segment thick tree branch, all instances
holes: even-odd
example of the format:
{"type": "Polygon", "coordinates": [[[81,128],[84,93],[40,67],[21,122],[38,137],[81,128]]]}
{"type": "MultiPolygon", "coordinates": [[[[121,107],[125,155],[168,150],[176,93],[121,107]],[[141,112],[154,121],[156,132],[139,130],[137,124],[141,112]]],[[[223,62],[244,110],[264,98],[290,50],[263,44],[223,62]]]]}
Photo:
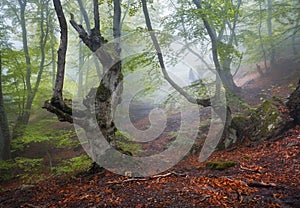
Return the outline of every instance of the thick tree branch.
{"type": "Polygon", "coordinates": [[[53,0],[54,5],[57,16],[59,21],[61,33],[60,41],[60,45],[58,50],[57,52],[58,56],[57,65],[57,70],[55,84],[51,101],[45,101],[43,108],[47,109],[48,111],[53,113],[57,115],[58,119],[61,121],[67,121],[71,123],[73,123],[72,113],[72,109],[64,102],[62,93],[64,81],[65,69],[65,65],[67,46],[68,37],[67,24],[60,0],[53,0]]]}
{"type": "Polygon", "coordinates": [[[95,52],[102,46],[106,43],[109,42],[103,38],[100,32],[100,24],[98,6],[98,0],[96,6],[95,4],[94,12],[95,28],[91,29],[91,34],[89,35],[85,30],[82,25],[76,24],[78,23],[74,20],[74,16],[75,15],[71,14],[71,18],[70,22],[73,27],[77,32],[79,35],[79,36],[81,39],[89,49],[93,52],[95,52]]]}
{"type": "Polygon", "coordinates": [[[119,38],[121,35],[121,24],[120,26],[121,18],[121,0],[114,0],[114,10],[113,27],[113,34],[114,38],[119,38]]]}
{"type": "Polygon", "coordinates": [[[45,102],[42,108],[44,108],[48,111],[52,113],[57,115],[59,121],[63,122],[66,121],[70,123],[73,123],[73,119],[71,114],[69,113],[71,112],[64,112],[66,111],[59,106],[53,105],[51,101],[45,101],[45,102]]]}
{"type": "Polygon", "coordinates": [[[99,9],[98,0],[93,0],[94,12],[94,20],[95,28],[94,26],[95,32],[95,33],[100,35],[100,24],[99,9]]]}
{"type": "Polygon", "coordinates": [[[61,3],[60,0],[53,0],[54,5],[57,16],[59,21],[61,33],[60,41],[60,45],[58,50],[57,52],[58,56],[57,65],[57,69],[55,85],[54,92],[53,90],[52,102],[59,102],[60,106],[64,106],[63,98],[62,93],[64,80],[65,70],[65,64],[67,47],[68,37],[67,24],[64,13],[62,9],[61,3]]]}

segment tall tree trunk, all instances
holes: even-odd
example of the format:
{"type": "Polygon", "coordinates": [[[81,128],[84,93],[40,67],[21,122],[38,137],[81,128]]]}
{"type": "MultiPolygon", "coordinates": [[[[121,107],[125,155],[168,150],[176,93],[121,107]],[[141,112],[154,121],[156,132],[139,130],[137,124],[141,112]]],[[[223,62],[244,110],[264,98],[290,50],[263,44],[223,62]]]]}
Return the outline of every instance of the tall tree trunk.
{"type": "Polygon", "coordinates": [[[272,39],[273,37],[272,19],[273,13],[272,4],[272,0],[267,0],[267,19],[268,37],[270,42],[271,40],[270,45],[269,57],[270,59],[270,66],[267,71],[270,72],[271,69],[274,68],[275,64],[275,47],[272,39]]]}
{"type": "Polygon", "coordinates": [[[262,31],[262,16],[263,18],[262,4],[260,0],[259,2],[259,22],[258,33],[260,41],[260,45],[263,55],[265,69],[267,72],[268,68],[267,63],[267,59],[265,47],[263,41],[262,34],[261,29],[262,31]]]}
{"type": "MultiPolygon", "coordinates": [[[[121,48],[118,42],[118,39],[121,35],[120,20],[121,22],[121,0],[114,0],[114,7],[113,30],[113,34],[116,41],[111,47],[112,47],[109,51],[114,51],[114,54],[109,54],[110,58],[108,60],[99,54],[97,54],[103,66],[105,72],[106,72],[98,88],[96,98],[96,105],[100,108],[96,116],[100,129],[103,135],[112,146],[116,147],[116,138],[115,133],[117,129],[116,128],[114,122],[114,112],[116,108],[120,101],[121,95],[123,89],[122,84],[123,79],[122,68],[122,63],[120,59],[121,48]]],[[[99,19],[95,18],[95,29],[100,29],[99,19]]],[[[94,14],[96,18],[99,13],[96,8],[94,14]]],[[[94,6],[97,8],[98,6],[94,6]]]]}
{"type": "Polygon", "coordinates": [[[31,108],[35,97],[39,87],[44,69],[45,57],[46,59],[45,53],[45,49],[48,38],[49,32],[49,26],[48,17],[50,14],[48,6],[48,3],[43,0],[40,1],[39,6],[41,7],[40,12],[41,19],[40,20],[40,33],[41,31],[39,44],[40,50],[40,62],[39,69],[35,83],[33,88],[32,85],[31,73],[32,69],[31,60],[29,52],[27,32],[25,15],[25,11],[27,2],[27,0],[18,0],[20,7],[20,22],[22,30],[23,49],[24,51],[26,63],[26,74],[25,79],[27,94],[25,106],[23,113],[18,117],[16,124],[13,130],[13,138],[19,137],[19,136],[23,135],[25,128],[29,121],[31,108]],[[45,26],[45,20],[47,20],[46,23],[46,29],[45,26]]]}
{"type": "MultiPolygon", "coordinates": [[[[208,34],[210,38],[212,47],[212,55],[215,68],[219,75],[223,84],[228,91],[229,89],[232,93],[239,92],[240,89],[238,88],[233,80],[232,73],[231,75],[230,69],[226,68],[222,68],[222,67],[219,60],[218,49],[218,39],[216,35],[216,32],[207,19],[206,15],[202,12],[201,18],[208,34]]],[[[197,9],[203,9],[199,0],[193,0],[194,4],[196,5],[197,9]]]]}
{"type": "MultiPolygon", "coordinates": [[[[215,67],[216,70],[220,76],[220,78],[222,82],[226,89],[226,92],[231,91],[233,94],[235,91],[240,89],[235,85],[233,81],[232,74],[230,73],[230,69],[222,69],[220,63],[218,55],[218,44],[216,34],[213,27],[212,27],[207,19],[206,14],[202,13],[201,17],[207,32],[210,38],[212,47],[212,54],[215,67]]],[[[225,126],[224,130],[223,137],[230,140],[232,135],[231,123],[232,119],[231,111],[229,106],[226,106],[226,109],[222,108],[218,109],[218,108],[214,109],[218,115],[222,113],[218,111],[226,111],[226,118],[224,122],[225,126]]],[[[198,9],[203,9],[199,0],[193,0],[194,5],[195,4],[198,9]]],[[[218,94],[218,88],[221,86],[217,86],[217,90],[216,94],[218,94]]],[[[217,75],[216,79],[219,79],[217,75]]],[[[222,116],[219,117],[222,118],[222,116]]]]}
{"type": "Polygon", "coordinates": [[[12,139],[20,136],[23,135],[23,134],[25,130],[25,126],[28,124],[30,115],[32,100],[32,96],[31,75],[31,61],[29,51],[27,33],[25,11],[27,3],[27,0],[18,0],[18,1],[20,8],[20,21],[22,33],[22,37],[23,49],[25,57],[26,65],[26,73],[25,78],[26,90],[27,92],[23,111],[18,117],[15,125],[13,129],[12,139]]]}
{"type": "Polygon", "coordinates": [[[55,82],[56,68],[56,64],[55,59],[56,61],[55,54],[55,35],[54,37],[55,32],[54,25],[51,24],[50,40],[51,48],[51,59],[52,65],[51,63],[52,69],[52,74],[51,72],[52,80],[52,88],[53,90],[55,86],[55,82]]]}
{"type": "Polygon", "coordinates": [[[238,93],[240,92],[240,88],[236,85],[233,79],[233,77],[230,70],[230,67],[223,65],[222,69],[219,73],[220,79],[221,79],[223,84],[229,91],[233,93],[233,94],[238,93]]]}
{"type": "Polygon", "coordinates": [[[2,86],[2,60],[1,51],[0,54],[0,161],[10,159],[11,155],[10,150],[10,135],[8,122],[6,113],[4,105],[3,95],[2,86]]]}
{"type": "Polygon", "coordinates": [[[116,147],[116,137],[115,133],[117,129],[114,123],[114,114],[116,107],[120,101],[122,90],[122,82],[123,78],[122,71],[122,64],[120,57],[121,49],[118,40],[121,34],[121,28],[120,24],[121,16],[121,0],[114,0],[113,34],[116,41],[112,44],[106,44],[107,42],[102,36],[100,32],[100,27],[99,10],[98,1],[94,0],[94,16],[95,26],[89,35],[82,26],[77,24],[72,14],[71,17],[71,24],[78,33],[83,42],[87,45],[92,52],[94,52],[102,65],[105,73],[97,90],[95,101],[92,105],[95,104],[96,108],[96,117],[100,130],[105,138],[112,146],[116,147]]]}
{"type": "Polygon", "coordinates": [[[299,53],[296,47],[299,43],[298,41],[297,43],[297,34],[299,31],[299,26],[300,16],[300,12],[299,12],[296,18],[296,21],[293,34],[292,39],[293,50],[294,56],[294,57],[298,58],[296,57],[300,54],[299,53]]]}
{"type": "Polygon", "coordinates": [[[79,61],[78,78],[78,88],[77,92],[78,91],[77,95],[78,97],[82,97],[83,87],[83,70],[84,58],[83,45],[81,41],[79,44],[79,54],[78,52],[79,58],[78,56],[79,61]]]}

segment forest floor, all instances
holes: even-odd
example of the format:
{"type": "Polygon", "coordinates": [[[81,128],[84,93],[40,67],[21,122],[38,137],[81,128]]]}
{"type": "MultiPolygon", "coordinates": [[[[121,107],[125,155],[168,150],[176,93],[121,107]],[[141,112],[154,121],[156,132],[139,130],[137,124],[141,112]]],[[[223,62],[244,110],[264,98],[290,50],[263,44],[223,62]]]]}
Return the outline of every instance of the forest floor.
{"type": "MultiPolygon", "coordinates": [[[[232,148],[214,152],[205,162],[199,162],[199,152],[189,155],[172,168],[161,174],[145,178],[132,178],[118,175],[102,168],[98,173],[81,172],[52,177],[40,182],[28,185],[21,185],[13,181],[0,184],[3,191],[0,194],[0,207],[107,207],[131,207],[135,208],[150,207],[249,207],[300,207],[300,126],[296,126],[276,137],[256,143],[252,143],[247,140],[232,148]],[[207,167],[206,162],[234,161],[234,165],[224,170],[217,170],[207,167]]],[[[240,75],[240,85],[243,87],[243,98],[253,105],[259,104],[262,99],[267,99],[273,96],[280,96],[285,98],[289,95],[299,79],[299,67],[284,64],[272,76],[260,77],[254,74],[240,75]],[[241,79],[248,75],[246,82],[241,79]],[[287,66],[296,69],[291,71],[287,66]],[[287,77],[286,70],[290,71],[287,77]]]]}

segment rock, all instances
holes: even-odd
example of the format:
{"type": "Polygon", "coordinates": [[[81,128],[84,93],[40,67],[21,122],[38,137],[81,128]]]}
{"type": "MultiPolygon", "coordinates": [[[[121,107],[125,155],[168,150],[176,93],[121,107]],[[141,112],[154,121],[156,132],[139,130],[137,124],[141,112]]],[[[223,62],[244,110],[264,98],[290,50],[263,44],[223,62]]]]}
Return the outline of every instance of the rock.
{"type": "Polygon", "coordinates": [[[300,124],[300,81],[299,79],[298,87],[294,90],[290,96],[288,101],[286,105],[290,111],[290,116],[294,119],[294,123],[296,124],[300,124]]]}
{"type": "Polygon", "coordinates": [[[26,190],[34,188],[34,185],[23,184],[19,186],[18,189],[21,190],[26,190]]]}
{"type": "Polygon", "coordinates": [[[279,110],[285,108],[283,103],[277,98],[272,98],[274,99],[264,101],[260,107],[250,116],[249,122],[248,135],[250,140],[254,141],[258,141],[272,137],[276,136],[286,130],[289,123],[290,123],[291,119],[286,111],[279,110]]]}
{"type": "Polygon", "coordinates": [[[251,110],[248,114],[242,115],[244,114],[236,115],[232,118],[232,122],[230,126],[230,132],[233,134],[228,134],[226,139],[223,140],[221,145],[219,145],[219,149],[225,148],[229,147],[239,142],[243,141],[243,139],[248,139],[252,141],[259,141],[273,137],[278,135],[288,128],[290,123],[291,123],[291,119],[285,106],[283,102],[278,98],[275,97],[270,100],[266,100],[256,109],[251,110]]]}

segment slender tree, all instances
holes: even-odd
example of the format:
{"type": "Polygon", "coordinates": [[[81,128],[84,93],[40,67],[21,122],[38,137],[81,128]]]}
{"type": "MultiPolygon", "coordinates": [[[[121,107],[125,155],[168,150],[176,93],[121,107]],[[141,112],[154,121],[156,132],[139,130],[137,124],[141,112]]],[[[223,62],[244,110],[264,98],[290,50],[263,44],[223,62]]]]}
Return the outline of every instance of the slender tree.
{"type": "Polygon", "coordinates": [[[10,159],[11,156],[10,151],[10,135],[9,128],[6,111],[4,105],[4,101],[2,87],[2,53],[0,50],[0,161],[10,159]]]}
{"type": "MultiPolygon", "coordinates": [[[[38,22],[39,28],[37,29],[40,33],[36,32],[38,39],[38,44],[39,51],[38,55],[31,50],[30,41],[28,37],[28,22],[26,14],[27,5],[34,4],[25,0],[18,0],[18,7],[10,2],[6,1],[8,8],[12,11],[15,16],[15,18],[20,25],[21,29],[22,44],[25,61],[25,72],[23,78],[24,82],[24,86],[26,93],[22,106],[15,125],[13,129],[13,138],[15,138],[22,135],[26,126],[29,121],[31,109],[41,81],[45,66],[46,54],[46,46],[49,39],[50,17],[51,14],[49,6],[49,0],[41,0],[35,4],[38,9],[37,14],[38,18],[38,22]],[[36,59],[37,56],[39,61],[38,68],[36,65],[36,63],[33,63],[32,59],[36,59]],[[36,73],[36,66],[38,69],[36,73]]],[[[20,69],[21,73],[23,74],[22,69],[20,69]]]]}
{"type": "MultiPolygon", "coordinates": [[[[200,17],[203,22],[205,28],[208,35],[210,39],[212,50],[211,48],[212,52],[213,61],[215,66],[215,70],[218,72],[221,79],[225,87],[232,92],[237,92],[241,90],[236,86],[236,85],[233,79],[233,77],[230,71],[230,70],[231,69],[226,67],[230,67],[230,62],[231,62],[229,57],[223,57],[224,61],[224,65],[222,66],[220,62],[220,47],[224,47],[223,43],[219,41],[221,36],[222,36],[222,32],[220,33],[220,37],[218,37],[217,33],[214,26],[211,22],[212,22],[205,13],[205,8],[203,8],[202,3],[201,1],[197,0],[193,0],[194,5],[195,5],[200,12],[200,17]]],[[[229,46],[232,47],[232,44],[234,36],[234,29],[236,24],[236,20],[237,16],[235,16],[234,19],[234,24],[232,28],[231,33],[232,38],[230,38],[229,46]]]]}
{"type": "MultiPolygon", "coordinates": [[[[211,106],[211,100],[209,99],[199,99],[195,98],[190,95],[182,88],[175,83],[170,77],[167,72],[159,43],[153,30],[149,14],[146,0],[142,0],[142,6],[146,24],[147,28],[150,33],[151,38],[156,51],[160,66],[165,79],[169,82],[172,87],[176,90],[190,102],[205,107],[211,106]]],[[[224,135],[223,139],[232,139],[229,137],[235,136],[235,131],[232,129],[231,124],[232,120],[230,107],[228,106],[224,107],[220,106],[214,106],[214,111],[219,115],[221,119],[224,119],[225,130],[223,135],[224,135]],[[224,116],[222,116],[225,111],[226,113],[225,119],[224,116]]],[[[216,75],[217,85],[214,99],[219,99],[219,93],[220,87],[218,84],[220,80],[219,79],[216,75]]],[[[220,67],[218,60],[215,64],[215,66],[220,67]]],[[[212,29],[208,26],[208,31],[212,33],[212,29]]],[[[217,51],[213,49],[213,53],[217,53],[217,51]]],[[[209,24],[206,21],[205,24],[209,24]]],[[[224,140],[220,141],[223,142],[224,140]]]]}
{"type": "MultiPolygon", "coordinates": [[[[267,56],[265,47],[262,34],[262,27],[263,15],[262,2],[260,1],[258,1],[259,5],[259,21],[258,32],[260,43],[261,50],[263,54],[264,66],[265,70],[267,71],[268,66],[267,63],[267,56]]],[[[264,75],[264,74],[259,65],[257,65],[258,73],[259,71],[260,75],[264,75]]]]}
{"type": "Polygon", "coordinates": [[[273,40],[273,22],[272,24],[273,18],[273,4],[272,0],[267,0],[267,22],[268,38],[270,41],[269,57],[270,61],[270,68],[269,66],[268,71],[269,73],[271,69],[274,68],[275,64],[275,48],[272,38],[273,40]]]}

